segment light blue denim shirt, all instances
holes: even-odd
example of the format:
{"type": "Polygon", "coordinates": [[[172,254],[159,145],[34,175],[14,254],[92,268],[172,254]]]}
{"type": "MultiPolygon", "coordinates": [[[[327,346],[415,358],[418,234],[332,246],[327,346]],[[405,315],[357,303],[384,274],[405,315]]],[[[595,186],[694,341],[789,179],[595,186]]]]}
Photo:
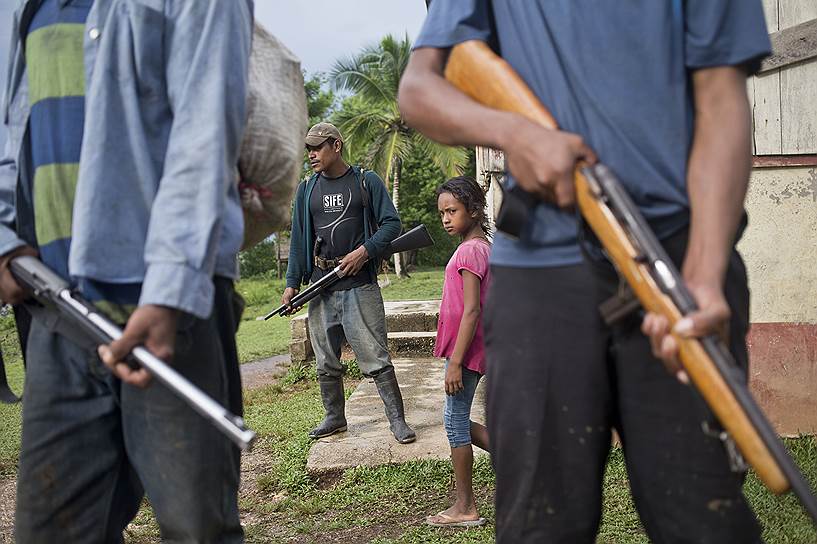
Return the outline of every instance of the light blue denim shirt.
{"type": "MultiPolygon", "coordinates": [[[[139,304],[157,304],[173,307],[203,318],[212,312],[214,275],[237,278],[237,254],[243,237],[243,221],[235,175],[238,153],[246,119],[245,103],[252,28],[253,0],[108,0],[95,2],[87,18],[84,46],[86,91],[86,112],[77,191],[75,197],[69,271],[72,277],[112,283],[143,283],[139,304]]],[[[27,134],[29,107],[22,33],[42,0],[23,0],[15,15],[3,115],[9,132],[4,157],[0,162],[0,255],[35,240],[31,199],[30,149],[27,134]]]]}

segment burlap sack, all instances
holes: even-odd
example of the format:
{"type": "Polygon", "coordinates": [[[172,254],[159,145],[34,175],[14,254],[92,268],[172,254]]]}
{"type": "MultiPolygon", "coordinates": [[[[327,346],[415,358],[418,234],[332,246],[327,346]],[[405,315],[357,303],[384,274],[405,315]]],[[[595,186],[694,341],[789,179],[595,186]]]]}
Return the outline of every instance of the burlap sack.
{"type": "Polygon", "coordinates": [[[273,232],[287,225],[290,219],[291,201],[302,167],[304,145],[303,138],[307,128],[307,109],[303,78],[299,60],[279,41],[255,22],[249,70],[249,89],[247,101],[248,120],[240,152],[239,167],[241,199],[245,222],[243,249],[247,249],[263,240],[273,232]]]}

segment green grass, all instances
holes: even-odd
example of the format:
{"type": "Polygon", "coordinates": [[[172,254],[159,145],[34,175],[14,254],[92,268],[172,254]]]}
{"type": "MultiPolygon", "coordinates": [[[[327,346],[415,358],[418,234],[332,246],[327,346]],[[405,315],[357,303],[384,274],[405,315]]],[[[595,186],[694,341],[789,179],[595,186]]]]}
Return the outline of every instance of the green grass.
{"type": "MultiPolygon", "coordinates": [[[[274,317],[267,321],[256,321],[257,317],[265,315],[280,304],[280,298],[285,287],[285,281],[263,276],[241,279],[236,285],[237,290],[245,300],[246,306],[237,336],[239,359],[242,364],[289,352],[291,338],[290,325],[291,318],[274,317]]],[[[382,289],[384,300],[423,300],[440,299],[442,289],[443,269],[423,269],[412,273],[410,279],[401,279],[391,273],[388,277],[390,284],[382,289]]],[[[298,316],[307,310],[303,309],[298,316]]]]}
{"type": "MultiPolygon", "coordinates": [[[[437,300],[441,298],[444,273],[444,269],[420,269],[420,270],[412,272],[409,279],[401,279],[392,273],[387,276],[391,283],[382,289],[383,298],[388,301],[405,300],[437,300]]],[[[379,277],[383,279],[384,275],[379,277]]]]}
{"type": "MultiPolygon", "coordinates": [[[[449,461],[421,461],[373,468],[359,467],[315,481],[305,470],[310,443],[305,434],[323,417],[313,365],[292,366],[278,384],[245,393],[245,417],[249,426],[259,433],[259,442],[248,460],[257,467],[242,476],[246,485],[239,498],[248,542],[372,542],[377,544],[452,543],[490,543],[494,541],[494,477],[487,457],[477,458],[474,483],[480,513],[491,521],[487,526],[473,530],[437,529],[423,525],[425,516],[446,508],[453,498],[453,472],[449,461]]],[[[283,282],[259,277],[242,280],[237,287],[248,303],[237,339],[242,363],[286,351],[289,340],[289,319],[277,318],[264,323],[253,320],[275,306],[283,289],[283,282]]],[[[633,505],[621,450],[612,449],[607,468],[604,489],[604,509],[598,543],[639,544],[648,542],[633,505]]],[[[814,544],[816,534],[793,496],[776,497],[768,492],[752,473],[743,489],[764,527],[764,538],[768,544],[814,544]]],[[[440,298],[442,270],[424,270],[413,273],[411,280],[399,280],[390,274],[392,284],[382,290],[385,300],[415,300],[440,298]]],[[[20,406],[0,405],[0,477],[11,477],[16,469],[20,427],[20,406]]],[[[0,340],[13,386],[19,391],[23,380],[21,360],[11,318],[0,316],[0,340]]],[[[813,436],[785,441],[799,465],[817,488],[817,440],[813,436]]],[[[139,543],[158,542],[158,528],[146,503],[126,535],[129,542],[139,543]]],[[[349,361],[347,395],[353,391],[360,376],[355,361],[349,361]]]]}
{"type": "MultiPolygon", "coordinates": [[[[246,399],[248,422],[261,436],[257,450],[272,462],[268,470],[259,475],[252,492],[242,495],[241,508],[253,522],[248,524],[248,542],[331,541],[390,543],[489,543],[494,541],[493,510],[494,477],[487,457],[478,458],[475,470],[475,490],[481,514],[489,519],[489,526],[470,530],[441,530],[424,526],[424,517],[447,507],[453,496],[453,472],[448,461],[422,461],[371,468],[360,467],[316,481],[308,476],[305,469],[310,442],[305,438],[306,432],[321,419],[322,412],[315,383],[309,376],[299,382],[290,375],[289,385],[282,384],[249,393],[246,399]]],[[[606,544],[640,544],[649,542],[633,506],[622,451],[614,447],[609,457],[604,486],[604,511],[597,542],[606,544]]],[[[764,527],[764,539],[769,544],[809,544],[815,542],[815,532],[794,498],[774,496],[750,473],[744,490],[764,527]]],[[[804,472],[812,478],[812,486],[817,485],[817,440],[813,436],[785,441],[804,472]]],[[[354,384],[347,384],[349,393],[354,384]]]]}
{"type": "MultiPolygon", "coordinates": [[[[0,403],[0,479],[12,476],[16,473],[16,469],[19,450],[21,427],[21,404],[8,405],[0,403]]],[[[24,375],[21,352],[12,314],[0,317],[0,348],[5,365],[5,370],[12,390],[19,395],[22,391],[24,375]]]]}
{"type": "MultiPolygon", "coordinates": [[[[273,465],[256,479],[256,491],[242,497],[241,508],[259,522],[248,526],[248,541],[269,542],[286,542],[299,536],[313,542],[326,532],[335,534],[350,531],[349,540],[353,542],[381,542],[377,538],[389,527],[416,526],[418,542],[435,542],[429,539],[440,534],[420,524],[424,516],[445,507],[453,480],[450,463],[426,461],[372,468],[362,467],[351,469],[338,476],[333,485],[327,486],[310,478],[306,472],[306,461],[311,443],[305,433],[321,420],[323,413],[316,384],[310,380],[304,380],[289,386],[274,386],[248,393],[245,400],[245,415],[248,423],[261,436],[257,448],[273,465]]],[[[492,475],[487,458],[477,462],[475,485],[482,490],[480,500],[486,515],[491,511],[489,494],[492,489],[492,475]]],[[[471,532],[481,538],[474,542],[489,542],[493,540],[491,527],[471,532]]],[[[347,383],[347,394],[354,389],[355,383],[347,383]]],[[[416,540],[398,540],[403,543],[416,540]]]]}
{"type": "Polygon", "coordinates": [[[267,321],[242,320],[237,336],[237,343],[239,360],[242,364],[263,359],[279,354],[288,353],[291,336],[289,319],[275,317],[267,321]]]}
{"type": "MultiPolygon", "coordinates": [[[[814,544],[817,540],[817,533],[802,510],[795,496],[791,493],[781,496],[771,494],[753,472],[751,471],[744,487],[744,491],[751,505],[764,525],[764,538],[768,544],[775,543],[798,544],[814,544]]],[[[788,450],[799,466],[802,473],[806,476],[812,490],[817,489],[817,436],[783,440],[788,450]]]]}
{"type": "Polygon", "coordinates": [[[242,364],[266,358],[288,352],[291,337],[289,318],[275,317],[266,321],[256,321],[257,317],[265,315],[280,304],[280,299],[285,286],[285,281],[261,276],[243,279],[236,283],[236,288],[239,294],[244,298],[246,305],[236,339],[238,350],[239,360],[242,364]]]}

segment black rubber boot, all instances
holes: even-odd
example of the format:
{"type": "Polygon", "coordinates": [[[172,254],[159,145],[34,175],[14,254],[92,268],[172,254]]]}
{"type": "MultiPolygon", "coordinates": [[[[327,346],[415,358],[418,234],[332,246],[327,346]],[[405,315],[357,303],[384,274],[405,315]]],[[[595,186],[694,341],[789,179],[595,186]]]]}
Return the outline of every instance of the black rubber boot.
{"type": "Polygon", "coordinates": [[[384,402],[385,412],[390,424],[390,429],[398,443],[405,444],[416,441],[416,434],[406,423],[404,415],[404,406],[402,397],[393,367],[389,367],[373,377],[381,398],[384,402]]]}
{"type": "Polygon", "coordinates": [[[310,438],[315,439],[324,437],[347,430],[347,422],[345,418],[345,398],[342,377],[322,376],[318,377],[322,400],[325,410],[325,416],[322,422],[308,434],[310,438]]]}

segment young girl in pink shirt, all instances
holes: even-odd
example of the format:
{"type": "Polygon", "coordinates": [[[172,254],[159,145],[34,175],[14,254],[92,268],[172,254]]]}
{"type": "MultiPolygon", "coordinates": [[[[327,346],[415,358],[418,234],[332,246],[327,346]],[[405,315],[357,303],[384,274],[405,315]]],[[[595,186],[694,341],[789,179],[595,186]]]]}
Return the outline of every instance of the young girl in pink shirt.
{"type": "Polygon", "coordinates": [[[450,508],[427,518],[427,523],[434,526],[452,526],[469,527],[483,525],[486,519],[479,517],[472,490],[473,458],[472,443],[488,452],[488,436],[486,427],[470,420],[470,410],[478,382],[485,372],[485,360],[481,316],[481,312],[490,279],[489,264],[490,245],[488,223],[485,211],[485,196],[480,186],[471,177],[454,177],[437,189],[439,211],[443,226],[450,235],[459,235],[462,241],[446,266],[434,356],[446,358],[444,423],[450,446],[456,484],[456,500],[450,508]]]}

